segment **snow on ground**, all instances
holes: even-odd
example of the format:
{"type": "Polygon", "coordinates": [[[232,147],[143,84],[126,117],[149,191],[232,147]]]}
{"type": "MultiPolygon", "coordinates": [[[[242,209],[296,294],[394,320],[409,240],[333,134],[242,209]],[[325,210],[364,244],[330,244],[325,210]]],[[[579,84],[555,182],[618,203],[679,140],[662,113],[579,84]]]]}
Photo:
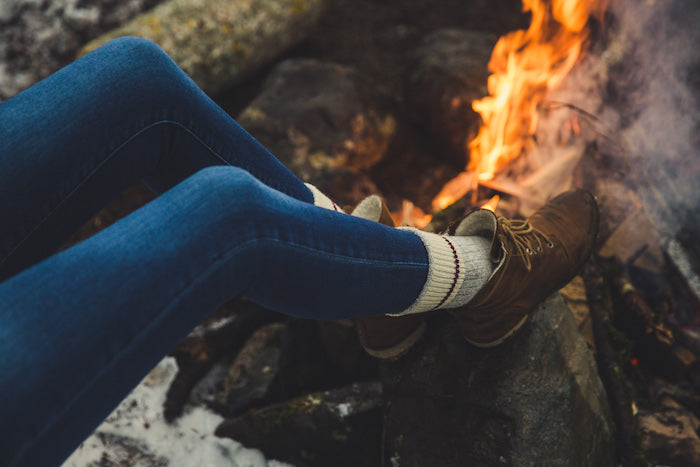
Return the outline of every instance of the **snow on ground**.
{"type": "Polygon", "coordinates": [[[177,365],[173,357],[165,357],[122,402],[96,430],[64,463],[62,467],[78,467],[100,465],[124,465],[144,467],[164,466],[211,467],[285,467],[290,465],[275,461],[267,461],[260,451],[246,448],[232,439],[215,437],[214,431],[221,421],[221,417],[201,407],[187,407],[184,414],[173,424],[165,423],[162,412],[166,392],[177,372],[177,365]]]}

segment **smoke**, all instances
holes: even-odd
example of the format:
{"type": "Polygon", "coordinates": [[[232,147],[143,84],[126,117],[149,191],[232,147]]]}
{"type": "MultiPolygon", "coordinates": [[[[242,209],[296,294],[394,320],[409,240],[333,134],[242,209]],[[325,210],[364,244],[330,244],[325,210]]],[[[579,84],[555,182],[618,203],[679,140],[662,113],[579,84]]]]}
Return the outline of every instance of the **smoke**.
{"type": "Polygon", "coordinates": [[[561,89],[549,96],[550,100],[570,103],[595,115],[595,138],[601,150],[625,158],[625,175],[643,201],[649,215],[659,226],[660,233],[668,240],[682,229],[700,231],[700,26],[700,3],[696,0],[611,0],[607,17],[589,54],[567,79],[561,89]]]}

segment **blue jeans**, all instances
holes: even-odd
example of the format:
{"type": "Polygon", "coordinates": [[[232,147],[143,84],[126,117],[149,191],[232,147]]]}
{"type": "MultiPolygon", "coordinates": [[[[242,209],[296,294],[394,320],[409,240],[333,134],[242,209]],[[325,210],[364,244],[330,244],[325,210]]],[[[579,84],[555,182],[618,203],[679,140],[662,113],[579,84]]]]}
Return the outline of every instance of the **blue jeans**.
{"type": "Polygon", "coordinates": [[[310,190],[206,96],[156,45],[142,39],[122,38],[111,42],[0,105],[0,395],[0,464],[40,466],[60,464],[178,341],[220,304],[235,297],[246,297],[274,310],[302,318],[333,319],[397,312],[408,307],[420,292],[427,275],[427,253],[416,235],[314,206],[310,190]],[[60,253],[50,256],[76,229],[119,192],[141,179],[160,196],[150,203],[92,237],[60,253]]]}

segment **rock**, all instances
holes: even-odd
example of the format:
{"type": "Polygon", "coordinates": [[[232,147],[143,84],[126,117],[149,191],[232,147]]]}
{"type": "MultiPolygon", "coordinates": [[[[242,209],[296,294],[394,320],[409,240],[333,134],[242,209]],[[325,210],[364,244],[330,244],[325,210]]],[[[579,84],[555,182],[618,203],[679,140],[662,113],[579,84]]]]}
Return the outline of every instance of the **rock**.
{"type": "Polygon", "coordinates": [[[653,465],[694,466],[700,465],[700,439],[696,431],[700,425],[695,417],[684,409],[667,407],[652,412],[640,411],[638,418],[639,425],[642,436],[642,448],[647,458],[653,465]]]}
{"type": "Polygon", "coordinates": [[[418,123],[424,126],[433,138],[438,148],[462,166],[466,165],[468,152],[466,145],[469,139],[476,135],[480,119],[477,113],[472,110],[472,101],[488,95],[486,86],[488,73],[487,65],[497,37],[480,32],[455,29],[442,29],[426,36],[416,51],[410,64],[405,86],[405,98],[411,114],[418,123]]]}
{"type": "Polygon", "coordinates": [[[220,407],[225,407],[225,412],[230,416],[238,415],[242,411],[254,404],[259,403],[269,397],[272,384],[279,371],[281,348],[283,336],[287,329],[287,325],[283,323],[273,323],[262,327],[252,334],[236,357],[230,366],[222,382],[222,387],[217,396],[217,402],[220,407]]]}
{"type": "Polygon", "coordinates": [[[300,42],[308,35],[324,10],[326,0],[267,0],[263,2],[254,0],[169,0],[117,29],[96,39],[81,49],[80,54],[84,54],[117,37],[129,35],[147,38],[159,44],[193,79],[206,93],[215,94],[239,82],[273,60],[286,50],[300,42]]]}
{"type": "Polygon", "coordinates": [[[336,320],[334,321],[318,321],[317,324],[325,355],[329,362],[328,375],[331,380],[339,384],[348,384],[354,381],[362,381],[372,379],[376,379],[378,375],[377,360],[367,354],[360,344],[355,326],[352,320],[336,320]]]}
{"type": "MultiPolygon", "coordinates": [[[[301,178],[317,185],[331,185],[339,183],[330,180],[339,179],[343,187],[350,187],[359,183],[366,187],[364,191],[377,189],[370,180],[358,171],[368,169],[383,158],[395,133],[397,124],[392,112],[391,100],[376,89],[377,85],[351,67],[309,59],[294,59],[283,62],[272,71],[261,92],[239,116],[237,121],[301,178]]],[[[352,191],[344,188],[344,199],[336,199],[337,202],[352,202],[346,192],[352,191]]]]}
{"type": "MultiPolygon", "coordinates": [[[[313,320],[290,319],[286,322],[263,326],[252,334],[233,361],[228,363],[223,372],[215,368],[207,378],[218,380],[210,385],[216,388],[214,397],[204,396],[204,402],[226,417],[234,417],[250,409],[288,400],[303,394],[377,377],[376,366],[358,349],[350,347],[344,349],[347,354],[355,357],[352,363],[327,352],[329,348],[321,337],[319,324],[313,320]]],[[[352,336],[344,341],[358,347],[356,335],[351,327],[352,336]]]]}
{"type": "Polygon", "coordinates": [[[73,60],[78,49],[91,39],[123,23],[141,12],[158,4],[161,0],[95,0],[88,2],[77,0],[3,0],[0,4],[0,101],[4,100],[37,82],[73,60]]]}
{"type": "Polygon", "coordinates": [[[284,403],[249,412],[238,418],[225,420],[216,430],[216,435],[237,440],[247,446],[259,449],[268,457],[291,463],[298,467],[309,466],[325,466],[349,467],[378,465],[381,456],[382,386],[377,381],[353,385],[329,391],[309,394],[284,403]]]}
{"type": "Polygon", "coordinates": [[[221,307],[195,329],[170,352],[176,359],[179,370],[168,390],[164,406],[164,418],[170,422],[181,415],[183,407],[190,397],[191,391],[208,372],[216,362],[238,352],[252,333],[261,326],[281,318],[279,314],[272,312],[244,299],[237,299],[229,302],[221,307]]]}
{"type": "Polygon", "coordinates": [[[384,434],[387,465],[399,465],[403,467],[431,465],[450,466],[475,465],[613,465],[612,426],[605,392],[597,373],[595,361],[562,298],[557,294],[538,307],[524,327],[508,341],[494,349],[481,349],[468,345],[446,315],[436,315],[424,344],[398,361],[384,363],[382,376],[387,400],[384,434]]]}

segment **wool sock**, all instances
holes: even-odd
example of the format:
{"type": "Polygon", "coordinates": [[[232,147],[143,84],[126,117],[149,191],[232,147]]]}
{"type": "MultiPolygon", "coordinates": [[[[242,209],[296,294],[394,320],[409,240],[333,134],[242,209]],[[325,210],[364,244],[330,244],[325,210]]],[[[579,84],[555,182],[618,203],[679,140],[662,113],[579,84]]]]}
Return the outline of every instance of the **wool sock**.
{"type": "MultiPolygon", "coordinates": [[[[428,277],[419,296],[409,308],[395,315],[413,314],[443,308],[456,308],[467,304],[486,283],[494,273],[497,265],[489,257],[491,239],[477,235],[443,236],[408,227],[399,227],[413,233],[421,239],[428,253],[429,263],[428,277]]],[[[364,200],[356,208],[353,215],[377,221],[381,215],[382,200],[375,196],[364,200]]],[[[306,183],[314,198],[314,205],[342,213],[339,206],[313,185],[306,183]]]]}
{"type": "Polygon", "coordinates": [[[313,185],[309,183],[305,183],[306,187],[312,192],[314,200],[314,205],[320,207],[339,212],[343,212],[341,208],[334,202],[313,185]]]}
{"type": "Polygon", "coordinates": [[[491,245],[491,239],[480,236],[444,236],[421,231],[413,228],[402,228],[415,234],[421,238],[427,251],[429,260],[429,270],[427,279],[420,294],[414,303],[407,309],[397,315],[419,313],[444,308],[456,308],[467,304],[486,283],[495,271],[497,264],[490,259],[489,252],[491,245]]]}

